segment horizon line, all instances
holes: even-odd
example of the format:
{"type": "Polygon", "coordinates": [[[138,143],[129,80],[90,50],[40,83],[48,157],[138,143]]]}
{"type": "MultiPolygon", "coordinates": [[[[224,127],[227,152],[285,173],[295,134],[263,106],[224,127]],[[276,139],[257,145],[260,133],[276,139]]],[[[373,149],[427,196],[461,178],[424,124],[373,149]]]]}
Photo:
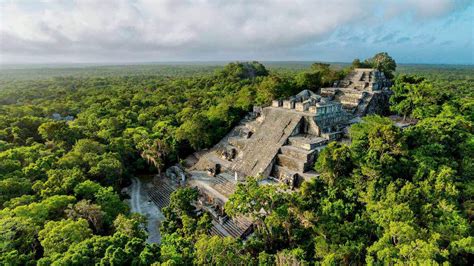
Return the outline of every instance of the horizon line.
{"type": "MultiPolygon", "coordinates": [[[[44,66],[71,66],[75,65],[80,66],[116,66],[149,65],[170,65],[187,64],[191,65],[204,64],[216,64],[220,65],[235,62],[259,62],[264,64],[267,63],[318,63],[341,64],[350,64],[353,62],[341,61],[310,60],[256,60],[252,59],[246,60],[236,59],[238,60],[181,60],[159,61],[134,61],[112,62],[102,61],[104,62],[34,62],[6,63],[0,62],[0,68],[19,66],[35,66],[39,67],[44,66]]],[[[462,66],[474,66],[474,63],[444,63],[440,62],[436,63],[431,63],[397,62],[397,66],[406,65],[439,65],[462,66]]]]}

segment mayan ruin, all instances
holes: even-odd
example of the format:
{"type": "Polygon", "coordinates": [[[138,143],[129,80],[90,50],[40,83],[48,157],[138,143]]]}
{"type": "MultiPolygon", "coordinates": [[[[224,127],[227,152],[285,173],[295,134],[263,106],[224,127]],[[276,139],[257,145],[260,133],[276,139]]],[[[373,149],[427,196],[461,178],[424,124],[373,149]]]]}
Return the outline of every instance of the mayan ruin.
{"type": "MultiPolygon", "coordinates": [[[[247,217],[229,219],[225,213],[224,205],[238,183],[244,181],[247,176],[262,177],[264,182],[271,183],[283,182],[293,189],[297,189],[301,182],[319,175],[312,169],[319,152],[331,141],[343,141],[350,125],[359,121],[361,117],[367,114],[384,114],[388,106],[388,99],[390,95],[390,82],[378,69],[356,68],[344,79],[334,83],[333,87],[322,88],[316,93],[308,90],[304,90],[290,98],[273,100],[270,107],[257,107],[250,113],[218,143],[210,149],[197,152],[188,158],[185,173],[177,173],[177,166],[168,170],[167,174],[182,185],[198,188],[201,196],[197,205],[213,217],[212,233],[221,236],[244,237],[250,233],[252,223],[247,217]]],[[[152,197],[160,207],[169,201],[169,196],[173,190],[168,180],[161,180],[152,197]]]]}
{"type": "Polygon", "coordinates": [[[0,266],[7,265],[246,265],[273,266],[352,265],[474,265],[474,0],[340,1],[308,0],[252,1],[219,1],[73,0],[26,1],[0,0],[0,266]]]}

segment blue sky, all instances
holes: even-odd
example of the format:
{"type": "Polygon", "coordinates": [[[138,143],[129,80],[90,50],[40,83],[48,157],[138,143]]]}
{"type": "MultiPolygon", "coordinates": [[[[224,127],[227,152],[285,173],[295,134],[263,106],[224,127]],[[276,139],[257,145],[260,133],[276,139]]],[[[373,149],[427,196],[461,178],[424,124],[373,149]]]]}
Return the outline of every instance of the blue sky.
{"type": "Polygon", "coordinates": [[[474,64],[474,0],[389,0],[385,1],[367,0],[273,0],[238,0],[232,1],[180,0],[61,0],[25,1],[0,0],[0,63],[110,63],[133,62],[186,61],[271,60],[276,61],[329,61],[348,62],[355,58],[367,58],[380,51],[386,51],[400,63],[415,63],[474,64]]]}

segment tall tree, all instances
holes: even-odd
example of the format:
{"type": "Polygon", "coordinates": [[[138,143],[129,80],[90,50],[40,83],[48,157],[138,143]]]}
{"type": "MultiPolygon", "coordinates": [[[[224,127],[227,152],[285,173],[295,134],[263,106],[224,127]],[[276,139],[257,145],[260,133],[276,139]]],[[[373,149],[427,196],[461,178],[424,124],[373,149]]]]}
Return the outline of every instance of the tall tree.
{"type": "Polygon", "coordinates": [[[69,219],[68,220],[54,221],[50,221],[46,223],[44,229],[40,231],[38,235],[42,246],[44,249],[44,256],[53,256],[56,254],[60,254],[68,250],[69,246],[75,243],[78,243],[92,236],[92,232],[88,225],[87,221],[83,219],[79,219],[76,221],[69,219]]]}
{"type": "Polygon", "coordinates": [[[393,73],[396,69],[397,65],[394,59],[385,52],[380,52],[375,55],[371,58],[365,60],[365,64],[384,72],[387,78],[393,78],[393,73]]]}

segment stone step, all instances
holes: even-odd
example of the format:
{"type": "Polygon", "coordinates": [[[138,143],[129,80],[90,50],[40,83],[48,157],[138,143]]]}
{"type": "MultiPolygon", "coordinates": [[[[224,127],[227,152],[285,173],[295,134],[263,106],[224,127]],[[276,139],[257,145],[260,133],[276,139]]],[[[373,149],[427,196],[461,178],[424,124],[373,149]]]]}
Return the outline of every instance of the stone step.
{"type": "Polygon", "coordinates": [[[373,97],[373,95],[369,94],[371,95],[366,95],[361,101],[355,113],[357,116],[361,116],[365,115],[367,108],[367,107],[371,101],[373,97]]]}
{"type": "Polygon", "coordinates": [[[326,144],[327,143],[327,139],[319,137],[306,137],[303,135],[296,135],[298,136],[290,137],[288,140],[289,145],[309,151],[310,151],[318,147],[326,144]]]}
{"type": "Polygon", "coordinates": [[[219,176],[225,179],[230,182],[236,182],[235,180],[235,176],[232,174],[227,172],[223,172],[219,174],[219,176]]]}
{"type": "Polygon", "coordinates": [[[215,177],[209,176],[206,172],[202,171],[192,171],[189,173],[193,176],[189,180],[188,184],[192,186],[197,186],[207,191],[208,193],[220,195],[221,200],[225,202],[230,195],[234,193],[236,183],[229,173],[221,173],[215,177]]]}
{"type": "Polygon", "coordinates": [[[230,195],[234,193],[235,189],[235,184],[234,180],[227,178],[226,178],[221,174],[217,176],[216,175],[214,185],[212,186],[215,190],[219,191],[223,194],[226,195],[230,195]]]}
{"type": "Polygon", "coordinates": [[[344,105],[358,105],[361,100],[363,96],[361,95],[356,96],[348,95],[341,95],[339,98],[340,103],[344,105]]]}
{"type": "Polygon", "coordinates": [[[277,157],[277,164],[279,165],[298,172],[303,172],[309,168],[309,166],[307,163],[307,161],[303,161],[292,158],[283,154],[278,154],[277,157]]]}
{"type": "Polygon", "coordinates": [[[279,165],[274,165],[272,176],[280,180],[288,179],[292,177],[296,174],[298,173],[298,172],[291,170],[283,166],[279,165]]]}
{"type": "Polygon", "coordinates": [[[167,182],[159,182],[159,183],[150,188],[145,188],[146,191],[151,200],[157,205],[159,209],[161,209],[169,205],[170,201],[170,196],[172,192],[176,190],[176,187],[171,185],[167,182]]]}
{"type": "Polygon", "coordinates": [[[223,224],[221,224],[215,220],[212,221],[213,226],[209,232],[213,235],[217,235],[223,237],[230,236],[234,238],[243,238],[247,236],[251,232],[252,228],[252,222],[246,218],[242,217],[236,217],[234,218],[230,218],[226,220],[223,224]]]}
{"type": "Polygon", "coordinates": [[[212,226],[210,230],[210,235],[213,236],[226,237],[226,235],[222,232],[215,227],[217,226],[212,226]]]}
{"type": "Polygon", "coordinates": [[[286,145],[281,147],[281,152],[282,154],[299,160],[308,161],[314,160],[315,154],[316,154],[316,150],[315,149],[309,150],[305,149],[295,146],[290,145],[286,145]]]}
{"type": "Polygon", "coordinates": [[[273,174],[275,177],[279,179],[279,181],[284,183],[292,187],[300,187],[302,182],[305,180],[302,176],[303,172],[295,171],[286,167],[279,165],[275,165],[273,169],[273,174]]]}
{"type": "Polygon", "coordinates": [[[303,172],[299,172],[295,171],[283,166],[279,165],[275,165],[274,168],[273,175],[277,178],[281,180],[287,179],[292,177],[296,174],[301,177],[304,181],[308,181],[319,176],[319,173],[311,169],[309,171],[303,172]]]}
{"type": "Polygon", "coordinates": [[[239,238],[242,234],[245,229],[241,229],[235,225],[235,223],[230,219],[226,221],[225,221],[223,225],[223,226],[229,234],[231,236],[235,238],[239,238]]]}
{"type": "MultiPolygon", "coordinates": [[[[363,97],[361,96],[365,93],[364,92],[356,89],[348,88],[343,88],[345,89],[341,89],[341,90],[343,94],[340,96],[355,97],[363,97]]],[[[362,84],[356,84],[359,85],[364,85],[362,84]]]]}

